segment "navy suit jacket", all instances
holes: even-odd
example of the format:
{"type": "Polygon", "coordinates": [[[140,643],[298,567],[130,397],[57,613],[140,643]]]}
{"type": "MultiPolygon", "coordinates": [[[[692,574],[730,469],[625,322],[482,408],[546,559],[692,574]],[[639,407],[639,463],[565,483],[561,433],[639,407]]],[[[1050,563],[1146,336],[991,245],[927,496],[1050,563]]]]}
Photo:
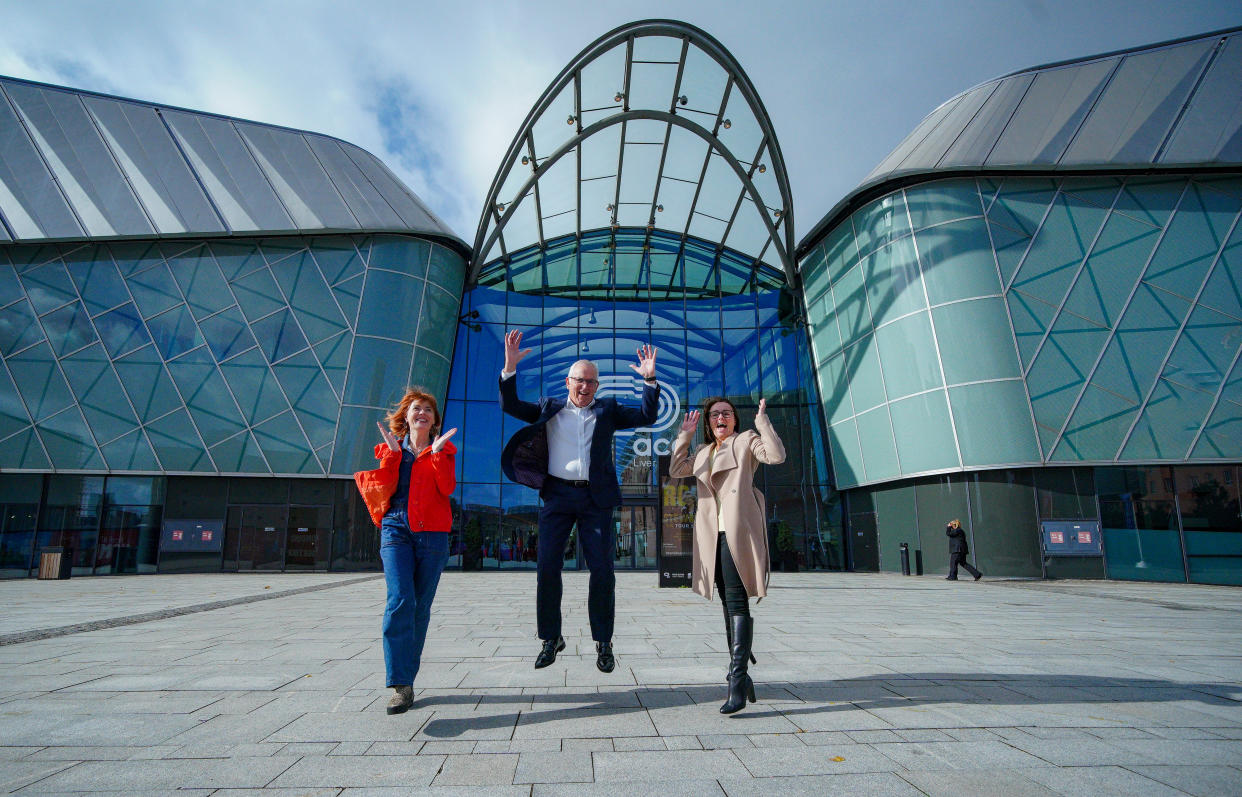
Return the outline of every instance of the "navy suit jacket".
{"type": "MultiPolygon", "coordinates": [[[[565,399],[543,397],[536,404],[518,399],[515,376],[500,380],[501,407],[504,412],[529,424],[516,432],[502,451],[501,465],[505,476],[515,482],[541,490],[548,472],[547,422],[566,405],[565,399]]],[[[644,382],[641,406],[637,408],[626,406],[609,397],[596,399],[591,409],[596,417],[590,453],[589,483],[593,501],[601,508],[613,507],[622,503],[613,452],[613,436],[616,431],[654,424],[658,414],[659,386],[644,382]]]]}

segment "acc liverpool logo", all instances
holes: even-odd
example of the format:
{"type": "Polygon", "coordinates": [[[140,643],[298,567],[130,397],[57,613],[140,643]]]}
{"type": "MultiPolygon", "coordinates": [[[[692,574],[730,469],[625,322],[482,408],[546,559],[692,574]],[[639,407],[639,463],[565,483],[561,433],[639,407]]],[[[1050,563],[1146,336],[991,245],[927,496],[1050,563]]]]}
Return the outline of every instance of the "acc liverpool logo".
{"type": "MultiPolygon", "coordinates": [[[[671,453],[671,441],[661,437],[662,433],[674,425],[681,413],[680,399],[661,382],[659,389],[659,407],[656,422],[649,426],[617,432],[617,436],[629,436],[639,433],[650,433],[650,438],[642,437],[634,441],[632,450],[639,455],[666,455],[671,453]]],[[[642,398],[642,383],[640,379],[624,376],[601,376],[596,397],[613,397],[631,405],[642,398]]]]}

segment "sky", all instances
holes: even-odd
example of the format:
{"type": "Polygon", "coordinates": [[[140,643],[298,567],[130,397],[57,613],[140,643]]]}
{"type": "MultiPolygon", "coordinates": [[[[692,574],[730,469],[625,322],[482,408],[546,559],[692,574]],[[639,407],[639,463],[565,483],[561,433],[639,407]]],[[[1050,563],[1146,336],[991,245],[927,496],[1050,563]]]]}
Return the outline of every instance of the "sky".
{"type": "Polygon", "coordinates": [[[525,115],[562,68],[595,39],[618,26],[645,18],[672,18],[698,26],[724,44],[751,78],[771,118],[791,176],[796,239],[800,239],[934,108],[962,91],[1015,70],[1242,25],[1242,4],[1234,0],[812,0],[667,0],[604,4],[533,0],[529,2],[358,0],[349,3],[314,0],[0,0],[0,74],[318,132],[353,142],[381,158],[467,245],[472,241],[489,185],[525,115]]]}

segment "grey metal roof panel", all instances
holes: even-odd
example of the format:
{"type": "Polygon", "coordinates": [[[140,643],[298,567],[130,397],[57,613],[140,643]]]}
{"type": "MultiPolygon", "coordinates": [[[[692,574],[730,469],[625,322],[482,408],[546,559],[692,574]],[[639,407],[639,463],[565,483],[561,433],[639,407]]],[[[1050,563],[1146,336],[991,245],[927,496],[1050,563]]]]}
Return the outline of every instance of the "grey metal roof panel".
{"type": "Polygon", "coordinates": [[[1166,149],[1158,158],[1159,163],[1184,162],[1193,158],[1215,163],[1231,163],[1242,162],[1242,35],[1232,35],[1225,42],[1187,105],[1186,110],[1170,137],[1166,149]]]}
{"type": "Polygon", "coordinates": [[[939,173],[1029,172],[1038,171],[1074,172],[1125,169],[1166,169],[1242,165],[1242,27],[1022,71],[971,88],[934,109],[850,194],[841,200],[797,246],[800,258],[840,217],[891,182],[934,178],[939,173]]]}
{"type": "Polygon", "coordinates": [[[313,133],[10,78],[0,77],[0,242],[93,238],[355,231],[405,232],[435,236],[465,255],[470,249],[376,157],[354,145],[313,133]]]}

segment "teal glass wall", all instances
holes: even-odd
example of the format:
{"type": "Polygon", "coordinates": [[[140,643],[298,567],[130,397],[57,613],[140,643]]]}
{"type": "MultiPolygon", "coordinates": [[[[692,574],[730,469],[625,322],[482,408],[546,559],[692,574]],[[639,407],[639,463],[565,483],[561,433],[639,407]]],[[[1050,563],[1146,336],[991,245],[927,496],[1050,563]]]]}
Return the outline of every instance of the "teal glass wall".
{"type": "Polygon", "coordinates": [[[373,463],[374,423],[412,381],[442,396],[446,392],[464,274],[463,257],[443,246],[413,237],[352,235],[278,238],[1,246],[0,253],[0,466],[7,470],[344,476],[373,463]]]}
{"type": "Polygon", "coordinates": [[[890,193],[861,208],[831,230],[801,263],[810,333],[837,483],[842,488],[937,472],[1042,464],[1237,461],[1242,450],[1242,258],[1242,177],[1112,177],[945,179],[890,193]]]}

